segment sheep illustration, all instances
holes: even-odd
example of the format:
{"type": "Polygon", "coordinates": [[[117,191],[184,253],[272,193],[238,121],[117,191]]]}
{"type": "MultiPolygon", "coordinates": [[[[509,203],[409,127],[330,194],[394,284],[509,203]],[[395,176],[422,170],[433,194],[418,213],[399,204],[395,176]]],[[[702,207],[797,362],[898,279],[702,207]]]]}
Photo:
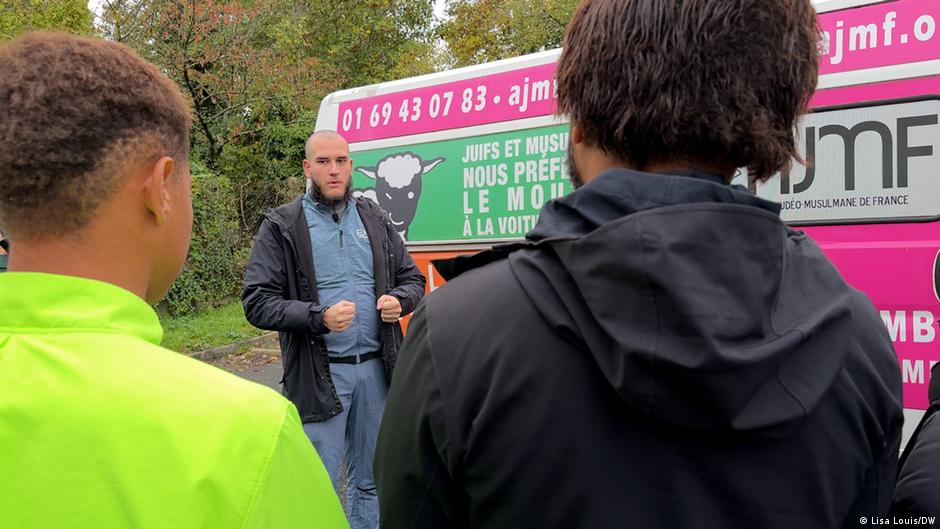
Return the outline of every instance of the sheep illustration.
{"type": "Polygon", "coordinates": [[[389,155],[379,160],[374,167],[360,167],[356,170],[376,181],[374,188],[354,189],[353,196],[369,198],[374,201],[388,213],[395,228],[403,240],[407,240],[407,232],[415,216],[422,187],[422,177],[446,159],[441,157],[425,162],[416,154],[409,152],[402,152],[389,155]]]}

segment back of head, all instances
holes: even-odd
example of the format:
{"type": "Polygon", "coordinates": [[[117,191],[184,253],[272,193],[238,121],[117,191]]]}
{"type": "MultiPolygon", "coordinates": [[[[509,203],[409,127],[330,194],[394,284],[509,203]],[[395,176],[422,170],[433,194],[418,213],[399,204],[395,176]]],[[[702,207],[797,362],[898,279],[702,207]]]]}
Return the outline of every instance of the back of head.
{"type": "Polygon", "coordinates": [[[13,241],[64,237],[86,226],[99,208],[119,187],[132,168],[168,155],[185,161],[189,142],[188,133],[191,122],[189,107],[178,88],[166,76],[122,44],[63,33],[28,33],[0,46],[0,220],[0,227],[13,241]]]}
{"type": "Polygon", "coordinates": [[[794,138],[795,120],[804,112],[816,85],[819,32],[811,0],[584,0],[567,29],[557,74],[559,111],[581,127],[586,141],[614,158],[641,170],[653,163],[684,162],[729,168],[748,167],[755,178],[765,179],[786,166],[797,153],[794,138]]]}

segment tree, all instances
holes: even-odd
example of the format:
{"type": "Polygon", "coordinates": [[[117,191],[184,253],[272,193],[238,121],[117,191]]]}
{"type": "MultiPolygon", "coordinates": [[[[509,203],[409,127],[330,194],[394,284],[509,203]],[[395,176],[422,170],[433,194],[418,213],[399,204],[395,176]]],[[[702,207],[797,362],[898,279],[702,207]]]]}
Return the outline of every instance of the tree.
{"type": "Polygon", "coordinates": [[[7,40],[14,37],[23,32],[37,30],[60,30],[78,34],[89,35],[94,33],[93,16],[87,5],[87,0],[4,0],[0,5],[0,41],[7,40]]]}
{"type": "Polygon", "coordinates": [[[445,40],[457,66],[476,64],[545,50],[561,46],[565,29],[573,14],[578,2],[574,0],[447,0],[447,19],[439,28],[439,34],[445,40]]]}
{"type": "Polygon", "coordinates": [[[351,0],[340,2],[318,0],[304,2],[298,20],[301,27],[302,53],[319,57],[327,73],[343,87],[352,87],[427,73],[434,71],[435,63],[433,2],[429,0],[351,0]]]}
{"type": "Polygon", "coordinates": [[[194,110],[194,148],[210,169],[215,169],[220,155],[227,144],[262,131],[274,113],[275,119],[296,116],[306,104],[335,88],[335,84],[322,82],[317,75],[319,60],[310,56],[300,56],[280,46],[279,26],[291,3],[285,0],[109,0],[105,7],[105,34],[133,45],[144,57],[161,67],[192,99],[194,110]]]}
{"type": "Polygon", "coordinates": [[[101,13],[98,25],[103,37],[118,42],[131,44],[145,42],[143,32],[146,26],[146,15],[150,4],[144,0],[104,0],[101,4],[101,13]]]}
{"type": "Polygon", "coordinates": [[[212,0],[196,2],[175,0],[163,3],[157,2],[150,4],[145,52],[150,59],[164,67],[168,75],[176,80],[191,97],[194,107],[196,132],[201,135],[204,159],[212,169],[225,143],[243,134],[250,124],[254,127],[261,126],[253,116],[275,95],[274,90],[280,83],[267,83],[282,73],[271,67],[271,51],[263,47],[262,29],[265,25],[267,15],[261,5],[249,6],[212,0]]]}

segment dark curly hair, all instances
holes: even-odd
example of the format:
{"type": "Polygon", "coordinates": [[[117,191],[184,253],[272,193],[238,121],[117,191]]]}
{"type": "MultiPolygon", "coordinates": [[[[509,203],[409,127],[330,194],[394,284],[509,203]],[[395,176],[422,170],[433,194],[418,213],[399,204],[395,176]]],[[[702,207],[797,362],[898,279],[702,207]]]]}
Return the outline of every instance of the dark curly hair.
{"type": "Polygon", "coordinates": [[[131,168],[165,155],[185,160],[189,145],[190,108],[178,87],[156,68],[122,44],[59,33],[38,32],[25,34],[0,46],[0,227],[12,238],[53,237],[68,234],[84,226],[93,217],[98,207],[116,191],[131,168]]]}
{"type": "Polygon", "coordinates": [[[815,11],[809,0],[583,0],[568,27],[558,68],[558,110],[581,128],[588,143],[640,170],[655,162],[695,162],[726,168],[748,167],[752,177],[763,180],[786,167],[798,156],[794,133],[796,119],[804,112],[817,84],[819,33],[815,11]]]}

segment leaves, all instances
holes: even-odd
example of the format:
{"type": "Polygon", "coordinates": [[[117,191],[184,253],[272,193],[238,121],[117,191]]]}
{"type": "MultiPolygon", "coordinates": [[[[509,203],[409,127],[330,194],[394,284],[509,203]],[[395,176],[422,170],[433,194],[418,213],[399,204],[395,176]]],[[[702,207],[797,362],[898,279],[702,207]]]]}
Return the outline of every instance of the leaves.
{"type": "Polygon", "coordinates": [[[446,3],[449,20],[440,25],[439,34],[447,43],[458,67],[506,58],[555,48],[561,46],[565,28],[571,18],[578,3],[576,0],[450,0],[446,3]]]}
{"type": "Polygon", "coordinates": [[[293,29],[300,42],[302,55],[320,57],[325,77],[345,88],[370,84],[433,71],[433,2],[429,0],[346,0],[333,2],[323,1],[295,2],[297,26],[293,29]]]}
{"type": "Polygon", "coordinates": [[[86,0],[59,0],[55,1],[41,0],[4,0],[0,6],[0,41],[8,40],[25,31],[44,30],[58,30],[85,35],[90,35],[94,33],[93,17],[86,0]]]}
{"type": "Polygon", "coordinates": [[[193,211],[193,231],[191,236],[190,251],[182,272],[166,296],[165,304],[172,315],[191,314],[201,308],[225,297],[237,294],[246,256],[238,255],[243,241],[235,214],[235,198],[230,180],[208,170],[199,162],[194,160],[191,164],[193,211]]]}

